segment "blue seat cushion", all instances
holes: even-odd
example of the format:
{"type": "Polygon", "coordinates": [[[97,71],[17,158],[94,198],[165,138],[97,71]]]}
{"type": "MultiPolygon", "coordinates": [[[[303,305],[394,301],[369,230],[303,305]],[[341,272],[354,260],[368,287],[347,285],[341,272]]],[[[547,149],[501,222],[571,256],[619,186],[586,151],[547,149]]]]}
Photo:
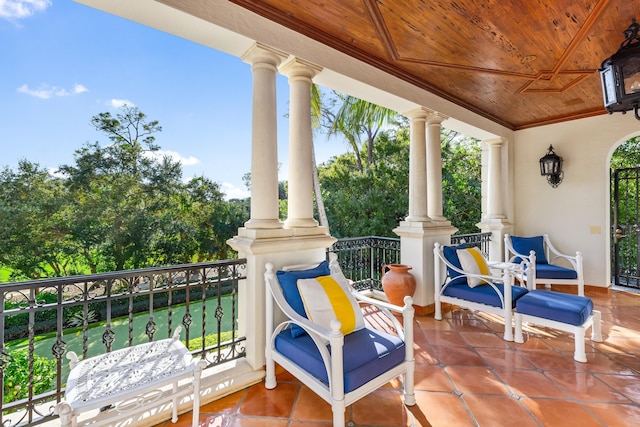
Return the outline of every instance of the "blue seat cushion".
{"type": "MultiPolygon", "coordinates": [[[[383,373],[403,362],[405,358],[405,349],[404,342],[398,337],[368,328],[364,328],[345,336],[343,350],[344,380],[344,392],[347,393],[354,390],[383,373]]],[[[275,337],[275,347],[278,352],[324,383],[328,384],[327,373],[319,351],[310,336],[306,334],[294,337],[287,330],[283,330],[275,337]]]]}
{"type": "Polygon", "coordinates": [[[536,264],[536,278],[555,279],[577,279],[577,273],[575,270],[551,264],[536,264]]]}
{"type": "MultiPolygon", "coordinates": [[[[511,240],[514,250],[518,253],[528,256],[531,250],[535,251],[536,259],[536,264],[544,264],[548,263],[544,249],[544,236],[523,237],[511,236],[511,240]]],[[[516,262],[521,262],[521,259],[517,258],[516,262]]]]}
{"type": "MultiPolygon", "coordinates": [[[[461,244],[456,246],[443,246],[442,251],[444,258],[451,264],[462,271],[462,268],[457,252],[458,249],[467,249],[473,245],[467,244],[461,244]]],[[[467,285],[467,278],[460,273],[447,266],[447,272],[448,276],[451,281],[450,285],[467,285]]]]}
{"type": "MultiPolygon", "coordinates": [[[[330,275],[329,263],[325,260],[315,267],[310,269],[305,270],[277,271],[276,275],[284,296],[287,302],[296,313],[308,319],[305,309],[303,301],[297,286],[297,279],[313,278],[330,275]]],[[[294,336],[301,335],[305,333],[303,329],[296,325],[293,325],[289,332],[294,336]]]]}
{"type": "Polygon", "coordinates": [[[593,309],[593,301],[589,298],[575,295],[543,290],[535,290],[526,294],[516,302],[516,308],[518,313],[530,315],[576,326],[582,325],[592,313],[593,309]]]}
{"type": "MultiPolygon", "coordinates": [[[[496,292],[491,286],[485,283],[476,286],[472,288],[467,285],[448,286],[443,290],[443,295],[496,307],[502,307],[499,295],[496,292]]],[[[515,308],[517,300],[527,293],[527,289],[519,286],[512,286],[512,301],[511,308],[515,308]]],[[[495,285],[503,296],[504,294],[504,284],[495,284],[495,285]]]]}

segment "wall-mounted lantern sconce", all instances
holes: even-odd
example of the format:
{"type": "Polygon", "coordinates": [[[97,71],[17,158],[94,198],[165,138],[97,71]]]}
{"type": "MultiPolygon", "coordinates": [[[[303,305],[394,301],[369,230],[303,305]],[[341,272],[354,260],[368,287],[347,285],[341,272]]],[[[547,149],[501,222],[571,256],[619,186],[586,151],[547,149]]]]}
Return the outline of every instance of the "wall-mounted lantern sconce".
{"type": "Polygon", "coordinates": [[[625,39],[620,46],[618,51],[609,58],[604,60],[599,71],[601,77],[604,101],[604,105],[609,114],[616,112],[625,112],[633,109],[636,119],[640,120],[639,108],[640,102],[640,35],[640,25],[633,19],[631,25],[624,31],[625,39]]]}
{"type": "Polygon", "coordinates": [[[550,145],[546,154],[539,160],[540,166],[540,171],[542,176],[546,176],[549,184],[555,189],[563,180],[563,173],[562,168],[563,158],[557,155],[553,150],[553,146],[550,145]]]}

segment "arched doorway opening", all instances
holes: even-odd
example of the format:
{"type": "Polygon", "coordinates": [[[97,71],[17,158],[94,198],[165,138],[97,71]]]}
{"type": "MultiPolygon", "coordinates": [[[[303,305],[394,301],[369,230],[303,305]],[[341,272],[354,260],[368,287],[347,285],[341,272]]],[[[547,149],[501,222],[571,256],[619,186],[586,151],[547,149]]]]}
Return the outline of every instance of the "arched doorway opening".
{"type": "Polygon", "coordinates": [[[635,136],[628,139],[617,147],[613,152],[610,159],[610,166],[611,188],[610,194],[611,252],[611,285],[640,290],[640,136],[635,136]]]}

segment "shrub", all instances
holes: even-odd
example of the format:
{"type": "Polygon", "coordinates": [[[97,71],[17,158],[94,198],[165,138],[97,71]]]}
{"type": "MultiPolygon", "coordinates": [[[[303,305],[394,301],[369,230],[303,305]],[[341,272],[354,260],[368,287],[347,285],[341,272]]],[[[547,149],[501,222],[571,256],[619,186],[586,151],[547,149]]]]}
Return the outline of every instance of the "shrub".
{"type": "MultiPolygon", "coordinates": [[[[28,397],[29,366],[27,350],[20,350],[10,353],[10,362],[6,367],[4,373],[4,397],[3,402],[4,404],[28,397]]],[[[35,395],[43,393],[52,389],[54,385],[56,362],[39,356],[34,356],[34,365],[33,369],[34,375],[33,391],[35,395]]]]}

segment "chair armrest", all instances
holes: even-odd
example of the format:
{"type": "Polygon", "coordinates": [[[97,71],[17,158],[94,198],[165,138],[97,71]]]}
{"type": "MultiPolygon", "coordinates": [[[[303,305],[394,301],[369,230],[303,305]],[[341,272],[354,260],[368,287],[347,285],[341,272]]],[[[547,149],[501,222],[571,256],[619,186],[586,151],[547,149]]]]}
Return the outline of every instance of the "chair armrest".
{"type": "Polygon", "coordinates": [[[414,316],[413,299],[410,297],[405,297],[405,305],[401,307],[376,299],[364,295],[352,289],[352,293],[358,301],[358,302],[368,304],[377,308],[390,321],[399,337],[404,341],[406,341],[405,333],[407,328],[406,325],[408,323],[412,324],[414,316]],[[404,325],[401,325],[396,316],[391,313],[396,312],[402,314],[404,325]]]}
{"type": "Polygon", "coordinates": [[[552,256],[549,262],[551,263],[557,259],[563,259],[569,262],[572,266],[574,270],[578,271],[582,264],[582,255],[580,251],[577,251],[575,256],[570,255],[568,254],[562,253],[553,246],[548,235],[546,233],[544,236],[545,243],[549,251],[552,256]]]}

